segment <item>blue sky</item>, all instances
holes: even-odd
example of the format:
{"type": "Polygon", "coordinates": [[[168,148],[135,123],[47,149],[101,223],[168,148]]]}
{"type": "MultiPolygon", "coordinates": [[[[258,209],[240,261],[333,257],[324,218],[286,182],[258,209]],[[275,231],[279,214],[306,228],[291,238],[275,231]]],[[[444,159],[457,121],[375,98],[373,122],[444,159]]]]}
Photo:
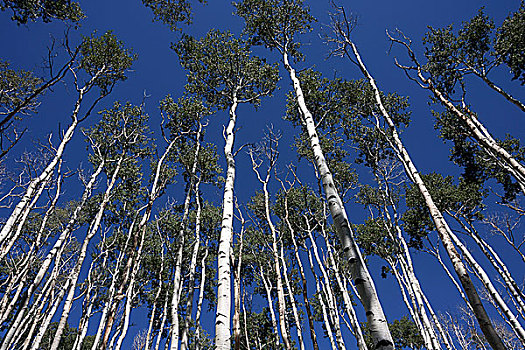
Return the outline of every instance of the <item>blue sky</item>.
{"type": "MultiPolygon", "coordinates": [[[[413,40],[415,51],[423,58],[421,39],[429,26],[440,27],[453,23],[457,25],[473,16],[482,5],[498,26],[510,12],[519,8],[519,1],[441,1],[339,1],[359,19],[354,33],[354,39],[368,68],[377,81],[380,89],[410,96],[413,123],[401,136],[421,172],[439,171],[445,175],[457,175],[461,171],[448,160],[448,147],[438,138],[428,104],[428,93],[406,79],[401,71],[394,66],[393,57],[405,58],[402,51],[394,50],[390,52],[385,30],[398,28],[413,40]]],[[[139,104],[147,94],[146,109],[152,119],[152,128],[158,136],[160,118],[157,102],[170,93],[176,98],[181,95],[185,82],[185,74],[169,44],[181,36],[172,32],[164,24],[152,21],[152,13],[137,0],[93,0],[80,2],[86,17],[79,29],[69,31],[73,42],[78,42],[80,35],[89,35],[95,30],[101,33],[111,30],[140,56],[125,81],[98,108],[103,109],[117,100],[139,104]]],[[[41,73],[41,64],[53,36],[59,41],[65,28],[61,22],[35,23],[19,26],[10,20],[9,12],[0,12],[0,57],[11,62],[12,67],[41,73]]],[[[283,132],[281,147],[281,163],[285,164],[297,159],[288,144],[298,132],[281,119],[285,112],[285,96],[290,86],[288,77],[281,73],[280,89],[273,98],[263,99],[261,107],[256,112],[250,105],[239,108],[239,127],[236,146],[260,140],[267,125],[272,124],[283,132]]],[[[360,78],[359,72],[347,59],[337,58],[327,59],[328,49],[319,34],[327,30],[329,2],[323,1],[306,1],[318,21],[312,33],[301,37],[306,58],[305,62],[298,64],[297,69],[314,67],[328,76],[337,75],[348,79],[360,78]]],[[[38,114],[30,119],[28,133],[12,154],[19,154],[34,147],[34,140],[45,140],[48,133],[53,133],[56,142],[58,128],[66,126],[75,96],[70,86],[62,85],[46,95],[38,114]]],[[[495,136],[501,137],[508,131],[519,138],[525,136],[525,124],[518,110],[486,87],[474,82],[469,92],[482,121],[495,136]]],[[[201,36],[213,28],[240,33],[243,22],[232,15],[234,9],[229,1],[210,0],[208,5],[195,4],[194,25],[182,28],[194,36],[201,36]]],[[[422,253],[416,253],[416,272],[436,309],[453,308],[457,301],[449,282],[443,278],[432,259],[422,253]]],[[[372,273],[378,284],[378,291],[389,319],[408,314],[397,292],[391,292],[395,280],[382,281],[379,277],[379,262],[371,259],[372,273]]],[[[240,201],[246,202],[253,193],[255,178],[245,155],[239,154],[236,190],[240,201]]],[[[86,163],[84,143],[79,133],[68,148],[67,159],[69,168],[77,168],[80,162],[86,163]]],[[[208,139],[222,149],[222,127],[227,121],[227,114],[223,112],[211,117],[208,139]]],[[[523,100],[523,89],[518,82],[511,82],[505,68],[500,68],[493,76],[504,88],[523,100]]],[[[364,220],[365,210],[355,205],[349,209],[351,221],[358,223],[364,220]]],[[[278,60],[277,56],[260,49],[254,49],[272,62],[278,60]]],[[[516,258],[508,255],[510,266],[518,266],[516,258]]],[[[180,199],[181,193],[175,191],[169,195],[180,199]]],[[[134,338],[130,335],[137,329],[130,329],[129,343],[134,338]]],[[[495,240],[495,245],[504,249],[504,245],[495,240]]],[[[87,126],[95,120],[94,116],[83,126],[87,126]]],[[[522,271],[517,278],[521,282],[524,276],[522,271]]],[[[220,202],[220,195],[216,193],[215,201],[220,202]]],[[[7,166],[15,166],[10,158],[7,166]]],[[[213,315],[208,314],[211,326],[213,315]]],[[[73,194],[76,189],[65,189],[73,194]]],[[[360,173],[366,178],[366,171],[360,173]]]]}

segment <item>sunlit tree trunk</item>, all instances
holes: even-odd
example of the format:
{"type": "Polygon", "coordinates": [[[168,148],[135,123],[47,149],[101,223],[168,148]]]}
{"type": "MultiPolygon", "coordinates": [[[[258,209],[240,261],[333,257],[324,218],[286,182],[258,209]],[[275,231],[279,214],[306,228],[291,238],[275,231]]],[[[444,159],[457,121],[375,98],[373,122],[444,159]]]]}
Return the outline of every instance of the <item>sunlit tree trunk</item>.
{"type": "Polygon", "coordinates": [[[393,147],[404,167],[407,175],[417,186],[430,212],[440,238],[450,258],[478,321],[481,329],[489,342],[494,349],[501,350],[505,348],[492,323],[488,316],[479,296],[465,266],[452,241],[451,237],[452,233],[442,214],[435,204],[420,175],[400,139],[393,121],[383,104],[379,90],[376,85],[375,81],[366,68],[354,43],[348,40],[347,44],[350,46],[359,67],[373,89],[376,102],[392,134],[393,147]]]}
{"type": "Polygon", "coordinates": [[[331,282],[328,273],[320,256],[318,247],[314,237],[312,233],[313,229],[312,229],[307,220],[307,225],[308,227],[307,232],[312,246],[312,250],[314,254],[315,259],[323,277],[324,282],[322,284],[324,292],[326,296],[326,301],[328,309],[328,314],[334,329],[336,339],[338,344],[341,349],[345,349],[346,347],[343,340],[340,326],[338,314],[336,301],[331,288],[330,284],[331,282]]]}
{"type": "Polygon", "coordinates": [[[280,338],[279,336],[277,319],[275,313],[273,305],[273,300],[271,295],[272,283],[266,279],[262,266],[259,266],[259,271],[261,280],[263,284],[265,290],[272,323],[275,340],[275,346],[279,346],[280,342],[280,338]]]}
{"type": "Polygon", "coordinates": [[[337,284],[343,296],[344,306],[346,312],[350,320],[351,329],[353,333],[356,338],[358,349],[363,350],[367,350],[366,344],[363,333],[353,306],[351,298],[347,288],[344,283],[340,275],[339,268],[335,260],[332,247],[325,234],[324,236],[329,261],[335,275],[337,284]]]}
{"type": "Polygon", "coordinates": [[[111,193],[116,182],[124,159],[123,155],[118,161],[101,203],[98,211],[92,223],[81,247],[78,259],[70,277],[71,283],[67,294],[62,313],[50,350],[57,350],[70,313],[74,298],[74,294],[76,289],[76,285],[80,274],[81,268],[86,257],[89,244],[92,239],[100,227],[105,209],[111,198],[111,193]]]}
{"type": "Polygon", "coordinates": [[[341,247],[349,260],[352,277],[355,285],[359,292],[365,310],[373,341],[377,350],[393,350],[393,340],[389,330],[387,322],[372,279],[368,271],[351,230],[345,209],[338,193],[320,145],[313,118],[305,103],[304,96],[299,79],[289,61],[286,50],[283,55],[283,61],[292,81],[297,101],[310,142],[311,147],[314,154],[316,166],[319,172],[328,206],[337,232],[341,241],[341,247]]]}
{"type": "Polygon", "coordinates": [[[200,325],[202,306],[204,298],[204,291],[206,279],[206,261],[208,254],[208,242],[206,242],[204,255],[201,262],[201,273],[199,290],[199,294],[197,304],[196,314],[195,321],[196,327],[195,336],[196,350],[200,350],[200,331],[201,325],[200,325]]]}
{"type": "Polygon", "coordinates": [[[291,344],[289,334],[286,325],[286,303],[284,293],[279,254],[278,239],[278,233],[272,220],[270,210],[270,196],[268,190],[268,185],[271,173],[277,160],[277,151],[271,147],[275,146],[273,144],[265,146],[272,149],[265,150],[267,154],[269,162],[265,177],[261,176],[258,168],[260,165],[255,158],[256,156],[252,150],[250,154],[252,162],[252,167],[259,181],[262,185],[264,199],[265,219],[272,237],[271,248],[273,259],[274,270],[276,278],[276,285],[278,301],[279,325],[281,334],[285,348],[291,350],[291,344]]]}
{"type": "Polygon", "coordinates": [[[235,163],[233,149],[234,139],[235,135],[236,111],[238,103],[236,92],[233,93],[233,102],[230,107],[229,112],[229,122],[225,132],[225,141],[224,152],[227,164],[227,168],[226,181],[224,185],[222,223],[218,249],[218,278],[217,307],[215,325],[215,345],[217,350],[231,350],[231,288],[230,243],[232,239],[233,228],[234,195],[235,163]]]}
{"type": "Polygon", "coordinates": [[[55,168],[61,160],[66,147],[70,140],[71,140],[80,120],[86,117],[91,111],[100,98],[95,100],[85,116],[79,118],[80,109],[85,96],[93,86],[96,80],[105,69],[105,65],[104,68],[100,70],[81,88],[77,88],[78,96],[71,116],[72,121],[68,128],[62,136],[61,141],[54,154],[54,155],[40,174],[30,182],[25,192],[0,231],[0,260],[4,258],[18,237],[20,230],[13,232],[16,224],[20,227],[24,224],[23,216],[27,217],[27,213],[33,208],[41,194],[44,186],[51,176],[55,168]]]}
{"type": "Polygon", "coordinates": [[[336,343],[335,343],[330,320],[327,313],[326,306],[323,296],[323,290],[320,284],[319,279],[316,274],[315,271],[312,255],[310,250],[308,250],[308,257],[311,271],[315,281],[316,287],[317,295],[321,308],[325,329],[331,345],[332,350],[338,350],[336,343]]]}
{"type": "MultiPolygon", "coordinates": [[[[310,336],[312,341],[313,349],[315,350],[319,350],[317,342],[317,338],[314,327],[314,322],[307,291],[307,282],[305,274],[304,269],[300,255],[296,238],[295,231],[290,222],[289,215],[288,202],[288,198],[289,197],[285,196],[285,221],[288,228],[290,232],[291,237],[294,248],[295,260],[298,265],[299,269],[299,273],[301,278],[302,288],[301,287],[304,302],[309,324],[310,336]]],[[[282,186],[284,191],[286,191],[285,187],[283,182],[281,181],[282,186]]]]}
{"type": "MultiPolygon", "coordinates": [[[[148,330],[146,336],[145,344],[144,348],[148,350],[150,349],[150,344],[153,326],[156,317],[157,305],[159,301],[159,298],[163,290],[163,276],[165,259],[164,254],[164,245],[163,238],[159,233],[159,240],[161,243],[161,264],[157,280],[158,282],[158,289],[155,295],[153,305],[149,322],[148,330]]],[[[159,331],[162,332],[162,329],[159,331]]],[[[160,339],[160,334],[159,337],[160,339]]]]}
{"type": "Polygon", "coordinates": [[[294,319],[297,332],[297,335],[299,343],[299,347],[301,350],[305,350],[305,347],[303,338],[301,322],[295,298],[294,292],[291,285],[288,275],[286,260],[284,252],[284,248],[281,244],[280,251],[280,257],[283,268],[283,274],[290,299],[290,303],[292,307],[292,311],[294,319]]]}
{"type": "Polygon", "coordinates": [[[234,346],[235,350],[240,350],[241,326],[240,320],[241,296],[241,279],[242,263],[244,243],[243,241],[244,233],[244,229],[245,221],[241,213],[240,209],[238,209],[240,216],[241,224],[241,228],[239,236],[238,246],[239,246],[238,256],[235,260],[234,265],[234,309],[233,324],[234,346]]]}

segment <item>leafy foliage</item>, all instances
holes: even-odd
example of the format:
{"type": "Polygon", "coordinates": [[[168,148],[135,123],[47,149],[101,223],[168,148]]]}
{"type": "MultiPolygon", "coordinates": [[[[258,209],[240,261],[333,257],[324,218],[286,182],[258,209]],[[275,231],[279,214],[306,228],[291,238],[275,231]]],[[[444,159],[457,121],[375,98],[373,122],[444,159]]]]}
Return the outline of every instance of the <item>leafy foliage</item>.
{"type": "Polygon", "coordinates": [[[29,21],[35,21],[40,18],[45,22],[49,22],[54,19],[76,22],[85,17],[78,2],[70,0],[45,0],[41,1],[37,0],[2,0],[0,3],[0,9],[4,11],[9,9],[13,12],[12,20],[16,21],[18,25],[25,24],[29,21]]]}
{"type": "Polygon", "coordinates": [[[245,0],[243,1],[234,3],[237,15],[243,18],[246,23],[245,31],[249,34],[250,38],[252,44],[263,45],[270,49],[276,49],[282,52],[286,52],[298,59],[302,59],[303,55],[299,52],[300,43],[294,41],[294,35],[311,31],[311,23],[316,20],[310,13],[309,9],[304,6],[303,0],[245,0]]]}
{"type": "MultiPolygon", "coordinates": [[[[424,341],[415,323],[406,316],[404,316],[400,319],[389,323],[389,328],[393,337],[396,350],[397,349],[410,349],[415,350],[424,348],[424,341]]],[[[372,339],[367,325],[365,324],[363,328],[366,342],[369,349],[373,348],[372,339]]]]}
{"type": "MultiPolygon", "coordinates": [[[[171,30],[180,30],[179,23],[192,24],[192,14],[191,1],[185,0],[142,0],[142,2],[145,6],[150,8],[153,12],[155,19],[163,22],[168,25],[171,30]]],[[[197,0],[201,3],[205,3],[207,0],[197,0]]]]}
{"type": "Polygon", "coordinates": [[[95,79],[95,83],[101,90],[103,94],[109,93],[116,82],[127,80],[125,73],[131,66],[133,61],[137,59],[137,55],[130,50],[125,48],[123,43],[110,31],[99,37],[93,34],[89,37],[84,37],[80,49],[81,56],[80,65],[91,77],[95,79]]]}
{"type": "Polygon", "coordinates": [[[186,89],[191,93],[201,96],[211,105],[223,109],[228,108],[236,98],[240,102],[248,102],[258,106],[262,95],[270,95],[275,88],[278,77],[277,67],[266,63],[264,59],[251,55],[249,44],[241,39],[236,39],[232,33],[211,30],[203,39],[197,40],[189,36],[184,36],[180,42],[172,46],[179,56],[183,67],[189,71],[186,89]]]}
{"type": "Polygon", "coordinates": [[[523,40],[523,29],[525,26],[525,2],[522,1],[518,10],[506,19],[498,30],[495,43],[494,48],[498,56],[498,60],[505,63],[510,69],[513,74],[513,79],[517,79],[521,82],[521,86],[525,84],[525,40],[523,40]]]}

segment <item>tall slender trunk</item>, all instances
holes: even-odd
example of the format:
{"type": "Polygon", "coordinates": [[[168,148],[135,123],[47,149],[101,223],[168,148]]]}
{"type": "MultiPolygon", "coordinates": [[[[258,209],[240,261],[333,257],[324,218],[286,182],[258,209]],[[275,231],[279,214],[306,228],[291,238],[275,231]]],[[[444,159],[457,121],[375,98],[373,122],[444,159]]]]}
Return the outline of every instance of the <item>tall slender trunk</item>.
{"type": "Polygon", "coordinates": [[[230,251],[233,229],[234,193],[235,165],[233,150],[234,139],[235,135],[236,111],[238,103],[236,91],[233,96],[233,101],[229,111],[229,122],[225,132],[225,143],[224,152],[227,163],[227,170],[226,181],[224,185],[223,204],[222,223],[218,249],[218,279],[217,306],[215,324],[215,345],[217,350],[231,350],[231,280],[230,251]]]}
{"type": "Polygon", "coordinates": [[[305,348],[302,331],[301,321],[299,316],[298,309],[296,304],[295,297],[288,275],[287,266],[284,253],[284,248],[281,244],[280,251],[280,257],[283,268],[283,274],[285,281],[286,287],[288,291],[294,319],[296,327],[300,350],[305,350],[305,348]]]}
{"type": "Polygon", "coordinates": [[[198,178],[196,173],[197,169],[198,158],[201,146],[200,142],[202,127],[200,123],[198,129],[196,136],[196,147],[190,177],[190,187],[195,187],[194,191],[196,200],[197,208],[195,228],[195,241],[189,268],[188,285],[188,295],[186,305],[186,315],[184,322],[181,338],[181,350],[186,350],[188,346],[188,335],[192,314],[192,310],[195,282],[195,272],[197,263],[197,259],[200,243],[200,225],[201,205],[199,196],[200,178],[198,178]]]}
{"type": "Polygon", "coordinates": [[[273,300],[271,295],[271,291],[272,287],[271,282],[266,279],[262,265],[259,268],[260,277],[264,287],[266,293],[266,297],[268,302],[268,306],[270,313],[272,324],[273,331],[275,338],[275,345],[277,348],[280,344],[280,339],[278,331],[278,324],[273,305],[273,300]]]}
{"type": "MultiPolygon", "coordinates": [[[[286,192],[285,201],[285,221],[288,228],[290,232],[291,237],[294,248],[295,260],[298,264],[300,277],[301,278],[302,288],[301,287],[304,302],[309,324],[310,336],[312,341],[312,345],[314,350],[319,350],[317,339],[314,327],[314,322],[313,317],[310,306],[307,289],[307,283],[303,265],[299,252],[297,241],[295,235],[295,231],[291,224],[289,217],[288,200],[287,194],[286,192]]],[[[285,188],[284,184],[281,180],[282,188],[287,192],[285,188]]]]}
{"type": "MultiPolygon", "coordinates": [[[[525,167],[505,149],[499,145],[486,128],[478,119],[476,115],[463,103],[462,107],[463,111],[459,108],[437,88],[431,78],[425,78],[423,74],[422,69],[414,53],[408,44],[391,36],[386,32],[392,42],[396,42],[402,44],[407,49],[411,60],[416,66],[415,68],[418,81],[423,88],[430,90],[441,103],[445,107],[463,122],[470,131],[473,137],[478,143],[500,166],[511,174],[515,178],[524,194],[525,194],[525,167]]],[[[351,46],[355,53],[355,45],[351,42],[349,38],[345,37],[346,43],[351,46]]],[[[396,63],[399,67],[406,70],[407,68],[396,63]]],[[[363,64],[359,63],[360,67],[363,64]]]]}
{"type": "MultiPolygon", "coordinates": [[[[100,70],[81,88],[77,88],[78,96],[71,116],[72,122],[61,138],[61,142],[57,148],[53,157],[41,173],[35,178],[31,180],[25,192],[0,231],[0,261],[4,258],[9,251],[13,243],[18,237],[11,232],[18,221],[18,226],[23,225],[25,220],[20,221],[25,212],[29,212],[35,205],[42,192],[42,188],[45,184],[59,162],[62,158],[64,152],[67,145],[72,138],[78,124],[81,119],[79,119],[79,114],[82,103],[86,93],[91,89],[99,75],[103,73],[105,67],[100,70]],[[7,246],[5,244],[9,239],[10,241],[7,246]]],[[[86,115],[86,117],[96,104],[102,96],[94,101],[86,115]]]]}
{"type": "Polygon", "coordinates": [[[276,159],[270,159],[270,163],[267,170],[266,177],[262,178],[258,170],[258,165],[252,153],[250,155],[252,159],[252,167],[259,181],[262,185],[264,197],[265,219],[272,236],[271,249],[274,262],[274,270],[276,278],[276,283],[278,302],[279,325],[285,348],[291,350],[291,344],[290,339],[286,325],[286,304],[282,279],[279,254],[278,239],[278,233],[272,220],[270,210],[268,184],[270,177],[271,171],[275,164],[276,159]]]}
{"type": "MultiPolygon", "coordinates": [[[[334,296],[333,291],[330,285],[331,281],[329,277],[328,273],[320,256],[317,244],[313,236],[312,232],[313,230],[307,221],[307,230],[310,241],[312,246],[312,250],[319,269],[323,277],[324,282],[322,284],[324,293],[326,297],[326,301],[328,308],[328,315],[329,315],[334,329],[336,340],[338,344],[341,349],[345,349],[346,347],[343,340],[339,320],[337,308],[337,304],[334,296]]],[[[327,233],[323,232],[324,236],[327,233]]],[[[324,232],[324,227],[322,229],[324,232]]]]}
{"type": "Polygon", "coordinates": [[[295,71],[289,63],[288,54],[284,51],[283,58],[284,64],[292,80],[296,97],[315,158],[316,166],[320,174],[326,198],[335,227],[340,239],[342,248],[349,261],[352,276],[355,285],[359,292],[368,322],[375,350],[392,350],[394,345],[383,310],[376,291],[374,283],[368,271],[356,242],[347,217],[346,211],[337,190],[320,145],[313,118],[306,105],[300,82],[296,75],[295,71]]]}
{"type": "MultiPolygon", "coordinates": [[[[124,309],[124,313],[123,318],[124,320],[121,332],[115,346],[114,350],[120,350],[120,349],[129,329],[129,324],[130,316],[132,309],[132,302],[134,297],[134,293],[135,281],[136,274],[133,274],[130,280],[128,288],[125,295],[126,301],[124,309]]],[[[139,265],[138,261],[135,266],[139,265]]]]}
{"type": "Polygon", "coordinates": [[[159,233],[159,237],[161,242],[161,264],[157,280],[159,284],[157,292],[156,292],[153,304],[153,307],[150,318],[148,330],[146,336],[146,340],[144,348],[146,350],[150,350],[150,345],[151,337],[153,326],[156,316],[156,310],[158,301],[163,289],[162,290],[163,282],[163,276],[165,259],[164,256],[164,245],[163,238],[159,233]]]}
{"type": "Polygon", "coordinates": [[[118,161],[110,182],[107,188],[103,199],[99,209],[93,222],[80,249],[79,257],[77,262],[70,277],[71,283],[64,305],[63,310],[50,350],[57,350],[70,313],[73,302],[77,283],[83,263],[87,255],[87,250],[90,242],[100,227],[105,209],[111,198],[111,193],[116,182],[124,159],[123,155],[118,161]]]}
{"type": "Polygon", "coordinates": [[[155,346],[155,350],[159,350],[160,344],[162,338],[162,334],[164,329],[167,318],[168,310],[168,299],[167,295],[163,298],[165,299],[163,309],[160,326],[159,327],[159,333],[158,333],[156,342],[155,346]]]}
{"type": "Polygon", "coordinates": [[[234,345],[234,350],[239,350],[240,348],[241,327],[240,318],[241,290],[241,275],[242,269],[243,247],[244,225],[245,223],[243,218],[241,215],[241,228],[239,236],[239,248],[238,257],[235,261],[234,268],[234,310],[233,323],[234,345]]]}
{"type": "Polygon", "coordinates": [[[339,267],[336,263],[334,256],[332,247],[327,237],[325,235],[325,242],[326,244],[328,257],[336,278],[336,281],[343,296],[345,310],[350,320],[351,329],[353,333],[356,338],[358,349],[363,350],[367,350],[367,348],[363,333],[353,306],[352,301],[349,294],[347,289],[340,275],[339,267]]]}
{"type": "MultiPolygon", "coordinates": [[[[81,201],[75,209],[68,223],[47,255],[43,263],[41,264],[37,273],[33,280],[27,289],[27,297],[21,309],[26,309],[34,292],[40,284],[57,254],[62,247],[64,243],[70,235],[77,221],[81,211],[90,197],[92,191],[97,179],[101,172],[105,163],[103,160],[99,165],[96,170],[91,176],[89,181],[85,188],[81,201]]],[[[3,314],[1,319],[2,323],[9,314],[18,300],[20,293],[16,293],[11,300],[9,306],[3,314]]]]}
{"type": "MultiPolygon", "coordinates": [[[[397,274],[396,268],[392,263],[392,268],[395,273],[400,285],[401,290],[404,294],[403,285],[406,287],[412,301],[413,309],[413,318],[419,328],[428,349],[441,349],[438,338],[425,310],[425,304],[422,298],[423,292],[414,271],[411,254],[402,233],[396,208],[396,204],[393,199],[388,179],[385,178],[381,179],[379,175],[374,171],[377,182],[380,188],[384,204],[382,209],[387,221],[391,223],[395,233],[389,227],[385,227],[387,233],[392,241],[397,241],[403,252],[397,254],[397,260],[401,269],[401,274],[397,274]],[[388,204],[392,208],[393,214],[389,213],[388,204]]],[[[445,336],[443,339],[447,349],[451,348],[445,336]]],[[[407,302],[407,307],[410,307],[407,302]]]]}
{"type": "Polygon", "coordinates": [[[196,345],[195,350],[200,350],[200,331],[201,327],[200,322],[202,307],[203,302],[204,298],[204,292],[206,277],[206,261],[208,254],[208,242],[206,242],[204,255],[201,262],[201,273],[199,291],[195,321],[196,326],[195,337],[195,343],[196,345]]]}
{"type": "Polygon", "coordinates": [[[515,304],[517,304],[517,309],[523,319],[523,313],[525,310],[524,295],[520,288],[510,273],[506,265],[497,253],[479,234],[473,225],[470,222],[468,225],[461,221],[459,217],[450,213],[476,243],[486,257],[494,268],[502,278],[505,283],[505,285],[515,304]]]}
{"type": "Polygon", "coordinates": [[[338,350],[337,346],[334,340],[333,333],[331,328],[330,321],[328,317],[326,309],[326,305],[323,298],[323,292],[320,286],[319,278],[317,276],[315,272],[313,260],[312,255],[310,250],[308,250],[308,257],[311,271],[315,281],[316,287],[317,295],[321,308],[324,323],[326,332],[331,344],[332,350],[338,350]]]}
{"type": "Polygon", "coordinates": [[[481,329],[487,340],[495,350],[504,350],[505,347],[488,316],[479,296],[465,266],[452,241],[451,237],[452,233],[440,210],[436,206],[421,177],[400,139],[393,121],[382,102],[380,92],[375,83],[375,81],[366,68],[360,56],[354,43],[350,41],[348,43],[352,49],[362,73],[369,82],[373,89],[376,102],[381,112],[391,131],[395,149],[399,158],[402,163],[409,178],[415,183],[424,199],[440,238],[451,260],[453,265],[471,305],[481,329]]]}
{"type": "Polygon", "coordinates": [[[46,311],[47,315],[44,321],[40,326],[39,331],[36,337],[32,342],[31,350],[35,350],[38,349],[43,337],[44,337],[46,331],[49,327],[53,316],[58,308],[62,299],[63,299],[64,295],[68,288],[70,283],[69,279],[61,290],[50,308],[46,311]]]}
{"type": "Polygon", "coordinates": [[[525,331],[515,316],[492,283],[483,268],[477,262],[469,251],[452,231],[450,235],[455,244],[458,246],[468,264],[472,267],[480,278],[483,284],[489,293],[490,297],[494,300],[499,309],[505,317],[520,340],[523,346],[525,346],[525,331]]]}

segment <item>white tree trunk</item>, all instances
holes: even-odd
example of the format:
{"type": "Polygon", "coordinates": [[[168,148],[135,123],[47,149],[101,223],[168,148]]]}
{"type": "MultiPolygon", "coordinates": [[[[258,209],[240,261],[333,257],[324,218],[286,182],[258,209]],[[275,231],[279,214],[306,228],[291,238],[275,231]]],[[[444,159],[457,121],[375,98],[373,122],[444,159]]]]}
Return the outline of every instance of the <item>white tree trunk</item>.
{"type": "Polygon", "coordinates": [[[292,309],[294,319],[296,327],[299,346],[300,350],[305,350],[305,348],[302,331],[301,321],[299,316],[298,309],[296,304],[295,297],[288,275],[287,266],[284,253],[284,249],[282,245],[281,246],[280,253],[280,257],[283,268],[283,274],[288,292],[292,309]]]}
{"type": "Polygon", "coordinates": [[[308,250],[308,257],[310,265],[310,268],[316,284],[317,296],[320,304],[324,323],[328,339],[329,338],[332,350],[338,350],[336,343],[335,344],[333,333],[331,328],[330,321],[328,317],[326,309],[326,305],[323,299],[323,292],[320,286],[319,278],[316,276],[312,255],[310,250],[308,250]]]}
{"type": "Polygon", "coordinates": [[[57,350],[70,313],[73,302],[77,283],[83,263],[87,255],[87,250],[90,242],[100,227],[105,209],[111,198],[111,193],[116,182],[121,168],[124,157],[122,156],[119,160],[113,173],[109,184],[104,194],[104,196],[94,220],[91,225],[80,250],[79,257],[70,277],[70,286],[64,305],[63,310],[50,350],[57,350]]]}
{"type": "Polygon", "coordinates": [[[229,122],[225,132],[225,143],[224,152],[227,163],[227,172],[226,181],[224,186],[222,222],[218,248],[218,278],[217,307],[215,323],[215,346],[217,350],[231,350],[231,344],[231,269],[230,262],[231,252],[230,250],[233,231],[234,193],[235,167],[235,162],[233,152],[233,147],[235,134],[236,110],[238,105],[236,93],[234,95],[233,101],[229,111],[229,122]]]}
{"type": "Polygon", "coordinates": [[[452,231],[450,235],[455,244],[457,245],[468,263],[476,272],[491,297],[499,308],[499,309],[506,318],[514,331],[520,340],[523,346],[525,346],[525,331],[499,293],[490,280],[484,269],[480,266],[472,255],[462,242],[457,237],[452,231]]]}
{"type": "Polygon", "coordinates": [[[455,270],[461,282],[481,328],[487,340],[495,350],[504,350],[505,348],[483,306],[480,298],[456,249],[451,239],[451,231],[442,214],[435,204],[420,175],[400,139],[393,121],[382,102],[380,92],[375,83],[375,81],[366,68],[360,56],[354,43],[349,40],[348,45],[350,45],[358,63],[359,67],[373,89],[376,102],[380,110],[392,133],[392,137],[397,154],[404,167],[408,177],[416,184],[428,208],[440,238],[453,264],[455,270]]]}
{"type": "Polygon", "coordinates": [[[271,291],[272,287],[271,282],[266,279],[262,266],[261,265],[259,271],[261,280],[263,284],[265,291],[271,318],[273,331],[275,338],[275,347],[279,347],[280,343],[280,339],[278,331],[278,325],[273,305],[273,300],[271,295],[271,291]]]}
{"type": "Polygon", "coordinates": [[[349,260],[352,277],[355,285],[359,292],[369,325],[375,349],[380,350],[393,350],[393,340],[389,330],[387,322],[372,279],[365,264],[360,251],[355,241],[347,216],[345,209],[338,193],[320,145],[313,118],[305,103],[303,92],[299,81],[294,70],[289,62],[286,51],[283,56],[284,64],[291,78],[298,103],[310,141],[311,147],[314,154],[316,165],[320,175],[329,209],[344,252],[349,260]]]}
{"type": "MultiPolygon", "coordinates": [[[[98,77],[106,69],[103,66],[80,90],[77,86],[78,97],[71,116],[72,122],[61,138],[61,142],[57,148],[55,154],[43,171],[35,178],[30,182],[25,192],[2,228],[0,232],[0,260],[4,258],[9,251],[11,243],[7,246],[5,244],[9,239],[13,243],[18,237],[12,234],[12,230],[16,224],[21,218],[24,212],[29,212],[35,205],[42,192],[42,188],[53,172],[58,163],[62,158],[65,149],[67,145],[72,138],[75,130],[78,125],[79,121],[78,115],[85,95],[91,88],[98,77]]],[[[92,108],[99,100],[98,99],[93,104],[92,108]]],[[[18,223],[22,225],[24,220],[18,223]]]]}
{"type": "Polygon", "coordinates": [[[197,307],[195,319],[196,328],[195,335],[195,341],[196,345],[195,350],[199,350],[200,348],[199,344],[200,340],[200,327],[201,329],[200,321],[203,301],[204,299],[204,292],[206,277],[206,261],[208,254],[208,245],[206,241],[205,248],[206,246],[204,256],[201,263],[201,273],[199,291],[199,295],[197,303],[197,307]]]}

